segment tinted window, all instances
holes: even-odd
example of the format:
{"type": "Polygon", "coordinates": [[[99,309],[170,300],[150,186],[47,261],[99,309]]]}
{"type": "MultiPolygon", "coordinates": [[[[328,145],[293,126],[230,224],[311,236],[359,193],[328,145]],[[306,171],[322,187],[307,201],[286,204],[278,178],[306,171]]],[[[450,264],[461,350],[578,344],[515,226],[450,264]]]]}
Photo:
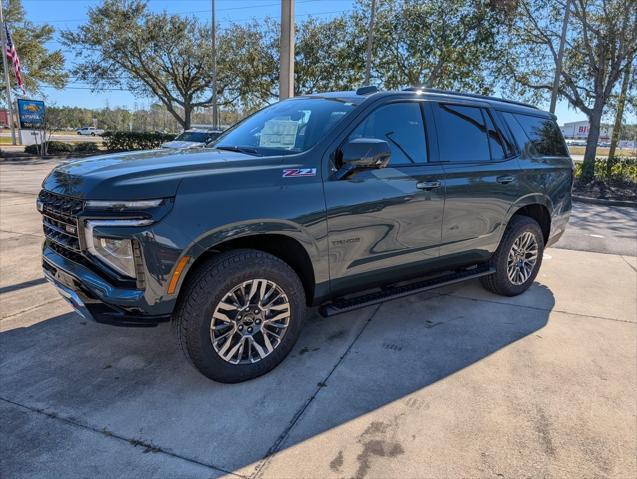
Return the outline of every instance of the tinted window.
{"type": "Polygon", "coordinates": [[[510,114],[508,115],[514,117],[522,128],[527,138],[527,142],[530,142],[532,146],[531,154],[536,154],[542,156],[568,156],[568,152],[559,129],[555,122],[550,119],[521,114],[510,114]]]}
{"type": "Polygon", "coordinates": [[[501,160],[505,159],[507,155],[507,151],[505,143],[503,138],[496,129],[492,119],[490,115],[487,111],[483,110],[483,113],[487,123],[487,128],[491,153],[491,158],[494,160],[501,160]]]}
{"type": "Polygon", "coordinates": [[[395,103],[383,106],[372,112],[350,135],[348,140],[359,138],[373,138],[387,141],[391,150],[390,166],[408,165],[427,162],[427,156],[425,135],[420,107],[418,103],[395,103]]]}
{"type": "Polygon", "coordinates": [[[534,146],[530,143],[529,139],[519,123],[517,122],[512,114],[507,112],[500,112],[509,127],[514,139],[517,144],[520,151],[524,151],[525,147],[529,146],[532,150],[534,146]]]}
{"type": "Polygon", "coordinates": [[[480,108],[447,104],[439,104],[437,123],[439,141],[440,157],[441,161],[457,162],[478,161],[490,161],[490,152],[486,126],[480,108]]]}

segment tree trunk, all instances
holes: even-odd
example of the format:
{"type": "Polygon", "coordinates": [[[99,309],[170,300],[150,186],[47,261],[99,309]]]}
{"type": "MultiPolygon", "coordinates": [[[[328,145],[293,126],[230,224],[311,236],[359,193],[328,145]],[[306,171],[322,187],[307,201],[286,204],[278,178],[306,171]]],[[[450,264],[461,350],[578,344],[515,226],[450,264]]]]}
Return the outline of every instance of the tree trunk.
{"type": "Polygon", "coordinates": [[[589,121],[590,125],[584,157],[581,180],[585,183],[592,181],[594,177],[594,168],[597,144],[599,139],[602,114],[603,112],[603,101],[596,100],[595,105],[589,117],[589,121]]]}
{"type": "Polygon", "coordinates": [[[183,126],[184,130],[188,130],[190,128],[191,122],[192,109],[191,105],[187,103],[187,104],[184,105],[184,114],[182,126],[183,126]]]}
{"type": "Polygon", "coordinates": [[[610,176],[610,172],[615,154],[616,147],[620,139],[622,123],[626,97],[631,75],[632,61],[627,64],[624,74],[620,95],[618,99],[618,102],[615,121],[609,151],[607,167],[607,176],[610,176]]]}

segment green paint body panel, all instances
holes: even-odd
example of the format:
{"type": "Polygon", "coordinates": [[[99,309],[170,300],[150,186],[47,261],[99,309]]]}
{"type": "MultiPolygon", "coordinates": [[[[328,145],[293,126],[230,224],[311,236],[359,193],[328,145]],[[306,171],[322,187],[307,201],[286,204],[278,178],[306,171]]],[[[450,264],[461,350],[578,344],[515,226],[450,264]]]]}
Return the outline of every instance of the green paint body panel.
{"type": "MultiPolygon", "coordinates": [[[[77,264],[60,256],[45,243],[43,250],[44,259],[76,280],[85,296],[141,318],[167,317],[173,312],[187,269],[174,294],[167,294],[168,283],[180,258],[190,256],[189,270],[202,256],[237,238],[253,238],[256,249],[263,235],[285,236],[299,244],[311,264],[314,285],[312,305],[349,292],[425,274],[429,271],[487,262],[496,249],[509,219],[519,209],[532,204],[545,207],[551,218],[549,243],[556,241],[565,229],[571,207],[572,161],[568,158],[531,157],[523,152],[505,160],[482,163],[449,163],[439,156],[435,130],[431,116],[430,104],[447,99],[447,95],[404,92],[369,94],[339,125],[337,133],[322,139],[305,153],[273,157],[254,157],[242,153],[209,149],[176,152],[159,151],[106,155],[69,163],[55,169],[43,183],[44,190],[80,199],[123,200],[174,198],[170,209],[149,227],[102,227],[98,231],[107,236],[136,239],[142,252],[144,287],[117,280],[99,264],[77,264]],[[428,135],[429,164],[361,170],[341,180],[334,179],[334,153],[360,121],[378,106],[397,101],[417,102],[422,108],[428,135]],[[283,170],[293,168],[317,169],[315,176],[283,177],[283,170]],[[439,182],[441,186],[432,190],[418,189],[417,183],[439,182]],[[510,175],[512,182],[502,185],[497,178],[510,175]]],[[[479,99],[469,100],[455,99],[488,108],[499,108],[552,118],[548,113],[520,106],[479,99]]],[[[86,211],[79,213],[80,235],[87,215],[86,211]]]]}

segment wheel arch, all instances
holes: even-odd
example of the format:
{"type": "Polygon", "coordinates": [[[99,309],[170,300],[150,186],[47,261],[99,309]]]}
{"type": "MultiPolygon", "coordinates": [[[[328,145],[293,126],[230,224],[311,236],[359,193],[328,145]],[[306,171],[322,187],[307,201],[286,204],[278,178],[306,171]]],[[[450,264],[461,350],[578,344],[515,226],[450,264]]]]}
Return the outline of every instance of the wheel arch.
{"type": "Polygon", "coordinates": [[[550,236],[553,204],[550,198],[544,195],[534,194],[522,198],[512,205],[508,212],[505,227],[509,223],[512,218],[517,215],[521,215],[529,217],[537,221],[542,231],[545,245],[548,241],[550,236]]]}
{"type": "Polygon", "coordinates": [[[256,222],[251,224],[231,225],[205,235],[197,240],[182,256],[190,258],[179,279],[174,293],[177,297],[194,271],[216,254],[235,249],[251,249],[267,252],[287,263],[297,274],[304,288],[308,305],[312,304],[317,294],[317,284],[321,279],[320,268],[315,268],[321,257],[318,245],[308,233],[296,225],[288,223],[274,223],[256,222]]]}

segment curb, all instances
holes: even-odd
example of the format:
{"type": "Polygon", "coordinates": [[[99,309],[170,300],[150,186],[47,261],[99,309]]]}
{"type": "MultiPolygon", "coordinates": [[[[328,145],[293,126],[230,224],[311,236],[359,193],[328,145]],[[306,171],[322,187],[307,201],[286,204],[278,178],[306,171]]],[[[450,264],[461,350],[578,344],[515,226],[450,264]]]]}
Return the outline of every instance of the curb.
{"type": "Polygon", "coordinates": [[[633,207],[637,208],[637,201],[621,200],[610,200],[594,198],[585,197],[581,196],[573,195],[571,200],[575,201],[590,204],[609,206],[633,207]]]}

